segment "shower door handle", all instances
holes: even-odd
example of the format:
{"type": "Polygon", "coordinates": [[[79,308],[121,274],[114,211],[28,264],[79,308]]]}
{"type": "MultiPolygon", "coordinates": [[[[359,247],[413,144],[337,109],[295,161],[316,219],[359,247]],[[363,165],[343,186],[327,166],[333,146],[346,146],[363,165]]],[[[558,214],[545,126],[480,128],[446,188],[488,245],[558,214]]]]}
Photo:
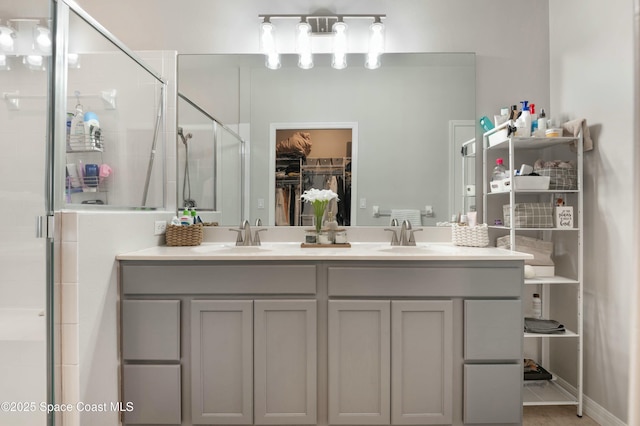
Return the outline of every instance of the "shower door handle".
{"type": "Polygon", "coordinates": [[[53,238],[54,222],[54,215],[46,215],[44,216],[36,216],[36,224],[35,222],[36,228],[36,238],[53,238]]]}

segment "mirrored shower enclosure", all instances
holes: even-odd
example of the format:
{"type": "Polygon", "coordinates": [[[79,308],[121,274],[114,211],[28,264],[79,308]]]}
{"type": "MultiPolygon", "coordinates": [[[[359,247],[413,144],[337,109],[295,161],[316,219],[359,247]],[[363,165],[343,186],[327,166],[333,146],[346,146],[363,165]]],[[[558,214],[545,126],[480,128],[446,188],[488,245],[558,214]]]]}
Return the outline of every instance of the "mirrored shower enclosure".
{"type": "Polygon", "coordinates": [[[178,108],[177,151],[178,166],[177,175],[177,207],[191,207],[196,209],[206,222],[214,222],[222,226],[238,226],[243,219],[244,201],[244,170],[245,141],[232,129],[223,124],[184,94],[178,93],[178,108]]]}

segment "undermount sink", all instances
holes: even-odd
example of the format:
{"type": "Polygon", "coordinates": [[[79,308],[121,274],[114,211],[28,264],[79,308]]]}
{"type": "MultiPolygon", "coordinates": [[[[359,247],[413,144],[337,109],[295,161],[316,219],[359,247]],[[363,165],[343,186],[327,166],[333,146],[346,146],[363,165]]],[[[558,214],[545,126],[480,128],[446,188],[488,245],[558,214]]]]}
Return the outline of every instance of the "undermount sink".
{"type": "Polygon", "coordinates": [[[419,254],[420,253],[450,253],[456,250],[456,248],[451,246],[434,244],[430,244],[428,245],[404,246],[389,246],[385,248],[379,249],[379,251],[393,253],[405,253],[410,254],[415,253],[419,254]]]}
{"type": "Polygon", "coordinates": [[[233,253],[247,253],[267,251],[271,251],[271,249],[260,246],[237,246],[229,244],[204,244],[200,246],[194,247],[194,251],[202,253],[216,252],[233,253]]]}

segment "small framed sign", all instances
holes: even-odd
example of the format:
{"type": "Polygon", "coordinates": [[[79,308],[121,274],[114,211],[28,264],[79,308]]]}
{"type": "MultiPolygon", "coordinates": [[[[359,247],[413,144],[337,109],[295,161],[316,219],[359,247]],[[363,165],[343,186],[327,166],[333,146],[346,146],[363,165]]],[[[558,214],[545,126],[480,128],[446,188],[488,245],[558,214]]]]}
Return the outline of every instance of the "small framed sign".
{"type": "Polygon", "coordinates": [[[556,206],[555,209],[555,224],[557,228],[573,228],[573,206],[556,206]]]}

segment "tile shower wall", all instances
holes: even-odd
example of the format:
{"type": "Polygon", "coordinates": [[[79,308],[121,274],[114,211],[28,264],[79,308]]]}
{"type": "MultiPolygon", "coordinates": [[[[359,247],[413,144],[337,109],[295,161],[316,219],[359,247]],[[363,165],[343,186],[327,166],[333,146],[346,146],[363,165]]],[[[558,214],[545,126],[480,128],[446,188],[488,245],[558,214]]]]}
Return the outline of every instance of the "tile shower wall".
{"type": "MultiPolygon", "coordinates": [[[[119,401],[118,383],[117,280],[117,264],[114,257],[118,254],[164,243],[164,236],[153,236],[154,220],[170,220],[175,210],[175,71],[176,57],[175,52],[151,52],[140,54],[144,61],[168,80],[166,128],[161,130],[166,134],[168,153],[164,164],[156,156],[156,169],[166,169],[168,182],[167,189],[167,210],[152,212],[126,211],[66,211],[61,213],[61,250],[60,259],[61,269],[60,296],[62,359],[62,400],[66,403],[109,403],[119,401]]],[[[64,426],[84,425],[109,426],[118,424],[118,412],[96,413],[74,411],[64,414],[64,426]]],[[[149,158],[141,158],[145,168],[149,158]]]]}

